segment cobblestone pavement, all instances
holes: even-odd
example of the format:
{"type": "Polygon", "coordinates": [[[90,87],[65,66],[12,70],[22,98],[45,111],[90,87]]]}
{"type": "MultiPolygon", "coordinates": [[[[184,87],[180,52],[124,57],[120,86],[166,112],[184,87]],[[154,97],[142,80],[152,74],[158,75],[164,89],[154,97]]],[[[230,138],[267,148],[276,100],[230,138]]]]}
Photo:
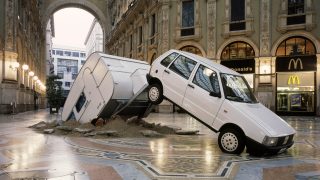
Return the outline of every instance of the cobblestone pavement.
{"type": "Polygon", "coordinates": [[[230,155],[222,153],[217,144],[217,135],[186,114],[152,114],[145,120],[152,122],[193,130],[200,130],[200,134],[195,136],[169,135],[162,138],[114,138],[100,139],[76,137],[69,137],[40,134],[27,127],[41,121],[51,122],[60,116],[52,115],[45,111],[23,113],[15,115],[0,115],[0,179],[96,179],[126,179],[130,180],[159,179],[264,179],[320,179],[320,118],[314,117],[284,117],[297,131],[294,146],[284,153],[276,156],[258,158],[250,156],[245,152],[240,155],[230,155]]]}

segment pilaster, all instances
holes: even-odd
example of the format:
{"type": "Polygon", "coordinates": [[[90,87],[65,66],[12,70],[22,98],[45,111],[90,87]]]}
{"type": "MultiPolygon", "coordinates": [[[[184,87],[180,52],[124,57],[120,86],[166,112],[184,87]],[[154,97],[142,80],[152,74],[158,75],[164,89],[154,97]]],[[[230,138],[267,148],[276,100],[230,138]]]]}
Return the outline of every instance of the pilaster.
{"type": "Polygon", "coordinates": [[[207,3],[207,58],[214,59],[216,54],[216,15],[216,0],[208,0],[207,3]]]}

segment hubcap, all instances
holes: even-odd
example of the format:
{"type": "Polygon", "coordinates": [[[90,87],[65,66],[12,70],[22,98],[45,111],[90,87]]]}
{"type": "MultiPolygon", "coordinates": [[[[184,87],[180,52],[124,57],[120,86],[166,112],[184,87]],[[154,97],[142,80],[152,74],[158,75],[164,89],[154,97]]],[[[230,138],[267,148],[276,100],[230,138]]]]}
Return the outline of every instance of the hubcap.
{"type": "Polygon", "coordinates": [[[151,87],[149,91],[149,99],[152,101],[157,101],[159,97],[159,92],[158,88],[154,87],[151,87]]]}
{"type": "Polygon", "coordinates": [[[221,143],[224,149],[227,151],[231,152],[236,150],[238,146],[238,140],[236,136],[232,133],[227,133],[223,134],[223,135],[221,139],[221,143]]]}

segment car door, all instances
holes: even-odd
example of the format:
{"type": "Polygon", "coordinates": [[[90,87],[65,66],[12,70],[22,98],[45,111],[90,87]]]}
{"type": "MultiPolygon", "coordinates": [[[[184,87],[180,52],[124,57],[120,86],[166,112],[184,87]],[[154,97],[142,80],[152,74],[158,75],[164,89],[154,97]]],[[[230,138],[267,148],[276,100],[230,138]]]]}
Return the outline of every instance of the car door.
{"type": "Polygon", "coordinates": [[[210,126],[212,124],[220,108],[224,98],[221,97],[221,88],[217,71],[200,64],[192,79],[188,83],[183,101],[183,108],[210,126]]]}
{"type": "Polygon", "coordinates": [[[180,55],[170,64],[170,66],[165,69],[162,77],[163,91],[164,96],[175,103],[180,106],[182,105],[182,101],[185,93],[186,87],[188,83],[188,80],[193,70],[197,63],[197,62],[191,59],[184,56],[180,55]]]}

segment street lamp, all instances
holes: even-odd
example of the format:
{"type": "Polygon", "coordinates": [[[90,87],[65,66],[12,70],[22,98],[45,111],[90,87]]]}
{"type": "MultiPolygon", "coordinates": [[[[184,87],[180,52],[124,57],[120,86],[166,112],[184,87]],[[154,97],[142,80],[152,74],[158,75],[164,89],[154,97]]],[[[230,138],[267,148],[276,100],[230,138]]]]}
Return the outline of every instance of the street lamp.
{"type": "Polygon", "coordinates": [[[25,76],[24,78],[25,74],[25,70],[26,72],[29,68],[29,66],[25,64],[23,64],[22,67],[22,83],[25,84],[25,76]]]}
{"type": "MultiPolygon", "coordinates": [[[[30,77],[33,78],[34,74],[33,70],[32,72],[31,70],[28,74],[28,87],[30,83],[30,77]]],[[[31,79],[32,84],[31,82],[31,89],[33,86],[33,82],[31,79]]]]}

